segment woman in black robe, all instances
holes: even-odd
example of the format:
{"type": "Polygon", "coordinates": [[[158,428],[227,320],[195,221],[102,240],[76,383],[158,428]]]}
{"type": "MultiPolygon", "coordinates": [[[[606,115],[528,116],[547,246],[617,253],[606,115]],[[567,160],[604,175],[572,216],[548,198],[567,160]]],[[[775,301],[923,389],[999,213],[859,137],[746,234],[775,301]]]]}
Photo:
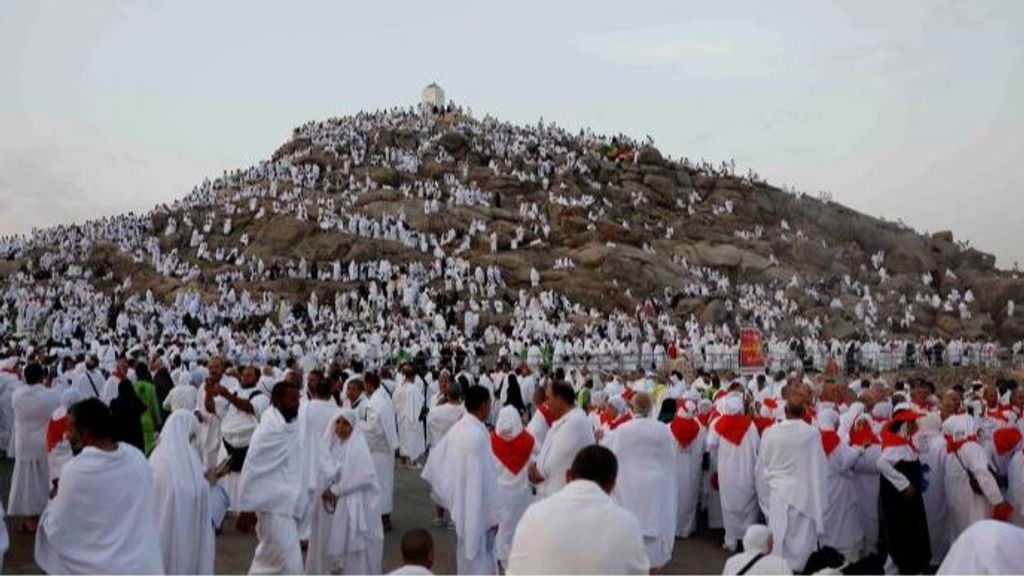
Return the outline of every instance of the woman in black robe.
{"type": "Polygon", "coordinates": [[[125,378],[118,384],[118,396],[111,401],[110,407],[114,422],[114,440],[130,444],[144,452],[144,437],[141,416],[146,410],[146,406],[138,397],[131,382],[125,378]]]}
{"type": "Polygon", "coordinates": [[[886,423],[881,434],[883,452],[879,462],[880,469],[890,465],[910,483],[901,491],[887,478],[885,473],[880,474],[880,491],[879,495],[880,511],[880,552],[889,554],[901,574],[921,574],[929,569],[931,557],[930,538],[922,494],[925,488],[922,464],[911,441],[916,428],[916,412],[911,409],[900,410],[898,406],[893,419],[886,423]]]}

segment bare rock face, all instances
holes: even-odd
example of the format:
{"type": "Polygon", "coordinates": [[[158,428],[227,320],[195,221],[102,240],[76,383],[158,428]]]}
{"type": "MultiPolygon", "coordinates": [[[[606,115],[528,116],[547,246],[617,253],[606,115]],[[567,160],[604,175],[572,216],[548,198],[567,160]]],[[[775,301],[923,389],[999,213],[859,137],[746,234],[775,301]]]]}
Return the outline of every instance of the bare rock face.
{"type": "Polygon", "coordinates": [[[713,245],[705,242],[697,242],[692,248],[696,262],[711,267],[751,269],[757,271],[762,271],[769,268],[771,264],[769,260],[756,253],[745,250],[734,245],[722,244],[713,245]]]}
{"type": "Polygon", "coordinates": [[[640,149],[638,156],[638,163],[642,165],[653,165],[660,166],[665,164],[665,161],[660,152],[655,147],[647,146],[640,149]]]}

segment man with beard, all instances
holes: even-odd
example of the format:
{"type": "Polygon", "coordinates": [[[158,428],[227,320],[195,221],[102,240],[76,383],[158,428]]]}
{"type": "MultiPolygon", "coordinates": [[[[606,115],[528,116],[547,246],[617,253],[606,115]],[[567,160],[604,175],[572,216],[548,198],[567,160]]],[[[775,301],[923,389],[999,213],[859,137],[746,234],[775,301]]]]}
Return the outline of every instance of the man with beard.
{"type": "Polygon", "coordinates": [[[287,381],[281,381],[274,386],[271,398],[272,407],[266,410],[252,438],[239,483],[239,508],[257,513],[257,536],[259,541],[250,569],[250,573],[269,574],[297,574],[303,571],[298,525],[305,511],[305,494],[301,481],[301,430],[297,422],[300,399],[300,388],[287,381]]]}

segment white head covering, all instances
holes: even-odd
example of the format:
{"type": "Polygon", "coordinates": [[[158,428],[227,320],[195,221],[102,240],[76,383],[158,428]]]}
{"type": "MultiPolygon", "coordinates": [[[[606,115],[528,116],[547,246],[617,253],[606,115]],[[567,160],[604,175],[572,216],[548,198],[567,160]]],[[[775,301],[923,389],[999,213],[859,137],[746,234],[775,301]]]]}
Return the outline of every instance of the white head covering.
{"type": "Polygon", "coordinates": [[[891,418],[893,413],[893,405],[888,401],[880,401],[875,404],[871,412],[872,416],[876,418],[887,419],[891,418]]]}
{"type": "Polygon", "coordinates": [[[629,410],[629,408],[627,404],[623,398],[619,396],[615,396],[609,400],[608,404],[614,407],[618,415],[621,415],[629,410]]]}
{"type": "Polygon", "coordinates": [[[729,394],[719,400],[716,405],[719,413],[723,415],[730,415],[741,414],[743,411],[743,402],[741,397],[736,394],[729,394]]]}
{"type": "Polygon", "coordinates": [[[961,441],[975,433],[975,428],[974,419],[970,416],[966,414],[960,414],[951,416],[943,423],[942,428],[943,433],[950,436],[955,441],[961,441]]]}
{"type": "Polygon", "coordinates": [[[495,428],[497,435],[505,440],[511,440],[519,435],[523,429],[522,420],[517,410],[511,406],[505,406],[499,412],[495,428]]]}
{"type": "Polygon", "coordinates": [[[199,454],[191,441],[199,428],[199,422],[192,411],[180,410],[171,413],[160,432],[158,441],[149,459],[155,475],[169,475],[172,484],[178,488],[186,486],[191,487],[191,494],[196,495],[206,493],[209,489],[204,476],[204,469],[199,459],[199,454]]]}
{"type": "Polygon", "coordinates": [[[929,434],[938,434],[941,430],[943,424],[940,415],[936,412],[928,412],[918,420],[918,424],[919,430],[929,434]]]}
{"type": "Polygon", "coordinates": [[[762,524],[752,524],[746,531],[743,540],[744,551],[753,554],[769,554],[771,551],[768,546],[768,541],[771,536],[771,532],[769,528],[762,524]]]}
{"type": "Polygon", "coordinates": [[[982,520],[974,523],[956,539],[938,570],[937,574],[1024,574],[1024,556],[1021,552],[1024,548],[1024,530],[1005,522],[990,520],[982,520]]]}
{"type": "Polygon", "coordinates": [[[818,428],[822,430],[828,430],[837,431],[840,419],[838,412],[832,409],[824,409],[818,411],[816,416],[818,428]]]}

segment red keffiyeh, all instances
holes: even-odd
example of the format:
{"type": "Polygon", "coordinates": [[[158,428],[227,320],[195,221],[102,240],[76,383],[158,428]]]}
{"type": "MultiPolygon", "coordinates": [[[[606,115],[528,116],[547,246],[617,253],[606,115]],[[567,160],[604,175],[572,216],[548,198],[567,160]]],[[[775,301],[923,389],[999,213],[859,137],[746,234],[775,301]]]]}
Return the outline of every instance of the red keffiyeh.
{"type": "Polygon", "coordinates": [[[945,438],[947,446],[947,453],[950,454],[957,452],[964,445],[969,442],[977,442],[977,435],[971,435],[966,437],[961,440],[954,440],[950,435],[945,435],[945,438]]]}
{"type": "Polygon", "coordinates": [[[497,459],[513,474],[518,474],[529,460],[535,441],[531,434],[525,430],[510,440],[506,440],[493,431],[491,435],[491,444],[492,450],[497,459]]]}
{"type": "Polygon", "coordinates": [[[764,431],[776,423],[775,418],[769,417],[757,417],[754,419],[754,423],[759,433],[759,434],[763,434],[764,431]]]}
{"type": "Polygon", "coordinates": [[[1014,427],[1003,427],[994,431],[993,436],[993,441],[997,454],[1001,456],[1011,451],[1019,444],[1022,439],[1022,434],[1020,430],[1014,427]]]}
{"type": "Polygon", "coordinates": [[[64,415],[63,417],[50,420],[47,425],[46,434],[46,451],[51,452],[57,444],[64,440],[68,425],[68,416],[64,415]]]}
{"type": "Polygon", "coordinates": [[[720,415],[715,421],[714,426],[716,432],[722,437],[734,445],[739,446],[747,431],[753,423],[753,419],[743,414],[720,415]]]}
{"type": "Polygon", "coordinates": [[[881,444],[883,448],[902,446],[909,446],[914,452],[918,452],[916,448],[910,440],[910,439],[891,431],[887,425],[882,431],[880,435],[881,444]]]}
{"type": "Polygon", "coordinates": [[[690,418],[684,418],[676,417],[671,422],[669,426],[672,433],[680,445],[684,448],[688,447],[700,432],[700,425],[697,420],[690,418]]]}
{"type": "Polygon", "coordinates": [[[864,421],[858,421],[852,428],[849,434],[850,442],[850,446],[866,447],[874,444],[878,444],[879,440],[868,423],[864,421]]]}
{"type": "Polygon", "coordinates": [[[540,404],[538,410],[544,418],[548,426],[551,426],[556,419],[550,408],[545,404],[540,404]]]}
{"type": "Polygon", "coordinates": [[[837,432],[833,430],[820,430],[822,443],[826,456],[830,456],[839,443],[840,439],[837,432]]]}
{"type": "Polygon", "coordinates": [[[632,413],[626,412],[607,424],[610,430],[614,430],[618,427],[632,419],[632,413]]]}

